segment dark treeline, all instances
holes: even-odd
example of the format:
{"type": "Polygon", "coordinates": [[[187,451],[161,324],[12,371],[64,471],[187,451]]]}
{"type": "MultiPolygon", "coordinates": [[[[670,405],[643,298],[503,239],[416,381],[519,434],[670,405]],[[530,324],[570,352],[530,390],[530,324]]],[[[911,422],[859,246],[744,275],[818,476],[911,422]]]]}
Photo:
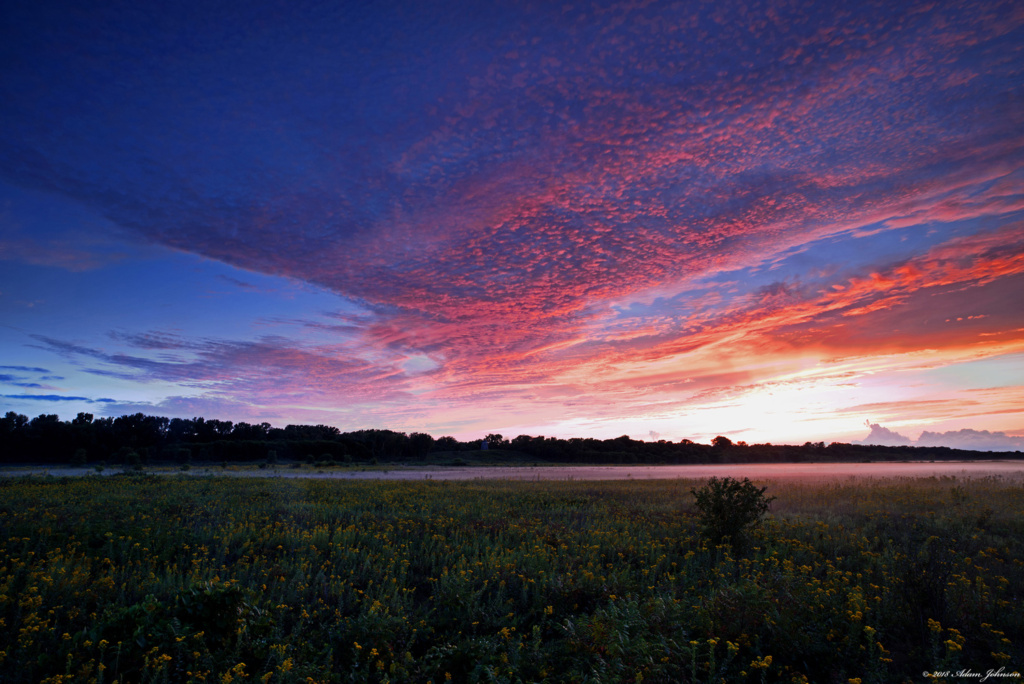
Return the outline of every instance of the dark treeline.
{"type": "Polygon", "coordinates": [[[91,464],[140,465],[162,463],[202,463],[303,461],[317,464],[418,461],[459,456],[459,452],[481,454],[485,443],[490,461],[528,457],[536,460],[562,463],[613,464],[647,463],[652,464],[937,460],[962,460],[1022,457],[1020,452],[984,452],[938,447],[884,446],[821,442],[798,445],[747,444],[719,436],[709,446],[688,440],[645,442],[624,436],[613,439],[572,438],[568,439],[521,435],[510,440],[497,433],[465,443],[448,436],[435,438],[428,434],[375,430],[344,432],[327,425],[291,425],[277,429],[267,423],[253,424],[200,418],[187,419],[150,416],[140,413],[113,418],[97,418],[85,412],[70,421],[61,421],[57,415],[41,415],[33,419],[9,411],[0,421],[0,464],[91,464]]]}

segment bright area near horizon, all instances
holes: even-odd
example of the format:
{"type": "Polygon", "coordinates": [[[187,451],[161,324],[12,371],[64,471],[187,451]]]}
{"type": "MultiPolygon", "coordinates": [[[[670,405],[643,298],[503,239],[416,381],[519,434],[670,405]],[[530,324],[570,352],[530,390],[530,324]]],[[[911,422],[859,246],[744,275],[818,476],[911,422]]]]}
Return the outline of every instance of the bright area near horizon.
{"type": "Polygon", "coordinates": [[[6,7],[0,47],[0,412],[115,415],[130,413],[418,431],[469,439],[493,433],[708,441],[718,433],[746,442],[867,441],[1000,449],[1024,448],[1024,9],[1018,2],[866,3],[843,9],[826,2],[618,3],[395,3],[337,7],[308,3],[75,3],[45,0],[6,7]]]}

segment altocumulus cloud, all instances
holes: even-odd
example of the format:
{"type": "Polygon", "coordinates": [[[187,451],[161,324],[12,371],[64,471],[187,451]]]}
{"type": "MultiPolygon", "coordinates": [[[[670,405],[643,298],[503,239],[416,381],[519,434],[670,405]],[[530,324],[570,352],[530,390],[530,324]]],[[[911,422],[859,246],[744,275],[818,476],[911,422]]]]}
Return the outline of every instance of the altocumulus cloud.
{"type": "Polygon", "coordinates": [[[463,372],[495,373],[494,356],[511,347],[524,354],[577,339],[593,319],[595,302],[758,261],[815,238],[869,223],[955,208],[964,217],[1008,212],[977,185],[1004,176],[1021,158],[1020,112],[1000,94],[1012,64],[998,58],[1022,18],[1014,3],[948,3],[940,9],[908,2],[880,12],[864,4],[840,15],[830,3],[803,3],[785,10],[755,0],[708,7],[655,2],[644,9],[592,7],[555,12],[546,6],[507,5],[488,14],[399,4],[385,15],[371,9],[295,11],[279,35],[256,30],[271,18],[259,4],[239,14],[227,7],[192,4],[181,14],[109,16],[102,10],[69,10],[61,20],[17,12],[10,45],[29,54],[49,54],[31,69],[11,67],[11,84],[35,95],[11,99],[0,151],[13,180],[73,196],[148,239],[256,270],[307,279],[377,306],[380,319],[399,321],[412,348],[445,337],[448,359],[463,372]],[[160,64],[122,60],[103,46],[142,47],[142,35],[160,64]],[[370,48],[375,35],[400,35],[385,55],[370,48]],[[260,132],[269,128],[289,137],[291,154],[260,132]],[[29,87],[43,76],[67,84],[50,92],[29,87]],[[219,105],[231,101],[259,102],[246,112],[219,105]],[[73,135],[67,107],[90,136],[73,135]],[[315,95],[300,73],[318,73],[315,95]],[[186,41],[178,29],[183,16],[192,16],[186,41]],[[267,54],[289,55],[285,62],[267,62],[267,54]],[[901,46],[884,59],[879,46],[901,46]],[[300,97],[301,111],[283,105],[300,97]]]}
{"type": "Polygon", "coordinates": [[[271,3],[228,4],[184,0],[171,11],[69,5],[60,12],[39,11],[31,2],[13,8],[0,30],[0,39],[16,57],[3,67],[0,178],[78,202],[137,238],[255,271],[308,281],[361,305],[367,313],[339,321],[337,345],[268,338],[187,340],[156,332],[122,336],[123,352],[36,336],[41,346],[118,380],[169,382],[225,400],[328,406],[338,398],[463,408],[494,400],[494,409],[537,401],[577,416],[643,415],[651,406],[682,406],[772,379],[756,372],[758,354],[783,372],[788,358],[820,351],[822,358],[979,344],[980,353],[999,354],[1020,343],[1021,311],[1011,303],[1024,278],[1023,210],[1024,108],[1019,106],[1019,56],[1024,10],[1013,0],[833,4],[755,0],[696,3],[404,3],[331,6],[297,1],[284,16],[271,3]],[[971,326],[943,327],[937,309],[967,314],[971,326]],[[706,349],[707,367],[674,362],[706,349]],[[404,369],[429,368],[413,379],[404,369]]]}

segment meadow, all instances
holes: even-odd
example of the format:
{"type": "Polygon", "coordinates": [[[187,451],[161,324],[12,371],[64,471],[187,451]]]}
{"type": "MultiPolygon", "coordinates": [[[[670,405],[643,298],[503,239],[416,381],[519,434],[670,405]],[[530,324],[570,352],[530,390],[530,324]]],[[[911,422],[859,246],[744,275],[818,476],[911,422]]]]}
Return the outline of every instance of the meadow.
{"type": "Polygon", "coordinates": [[[9,684],[83,682],[580,682],[922,682],[924,672],[975,672],[1024,670],[1024,485],[1007,479],[910,478],[822,483],[764,482],[775,501],[770,516],[742,548],[710,544],[699,535],[691,490],[701,482],[681,480],[586,482],[284,480],[178,476],[0,477],[0,680],[9,684]]]}

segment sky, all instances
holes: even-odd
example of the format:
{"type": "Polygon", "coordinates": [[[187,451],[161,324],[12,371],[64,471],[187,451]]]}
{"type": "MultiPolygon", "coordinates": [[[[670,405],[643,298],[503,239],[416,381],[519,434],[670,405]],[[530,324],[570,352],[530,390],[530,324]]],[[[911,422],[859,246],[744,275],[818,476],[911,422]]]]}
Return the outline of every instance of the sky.
{"type": "Polygon", "coordinates": [[[1024,4],[1018,2],[810,1],[620,2],[353,2],[5,0],[0,31],[0,413],[115,416],[127,413],[426,432],[472,439],[489,433],[708,441],[718,433],[749,442],[861,441],[1024,449],[1024,4]]]}

